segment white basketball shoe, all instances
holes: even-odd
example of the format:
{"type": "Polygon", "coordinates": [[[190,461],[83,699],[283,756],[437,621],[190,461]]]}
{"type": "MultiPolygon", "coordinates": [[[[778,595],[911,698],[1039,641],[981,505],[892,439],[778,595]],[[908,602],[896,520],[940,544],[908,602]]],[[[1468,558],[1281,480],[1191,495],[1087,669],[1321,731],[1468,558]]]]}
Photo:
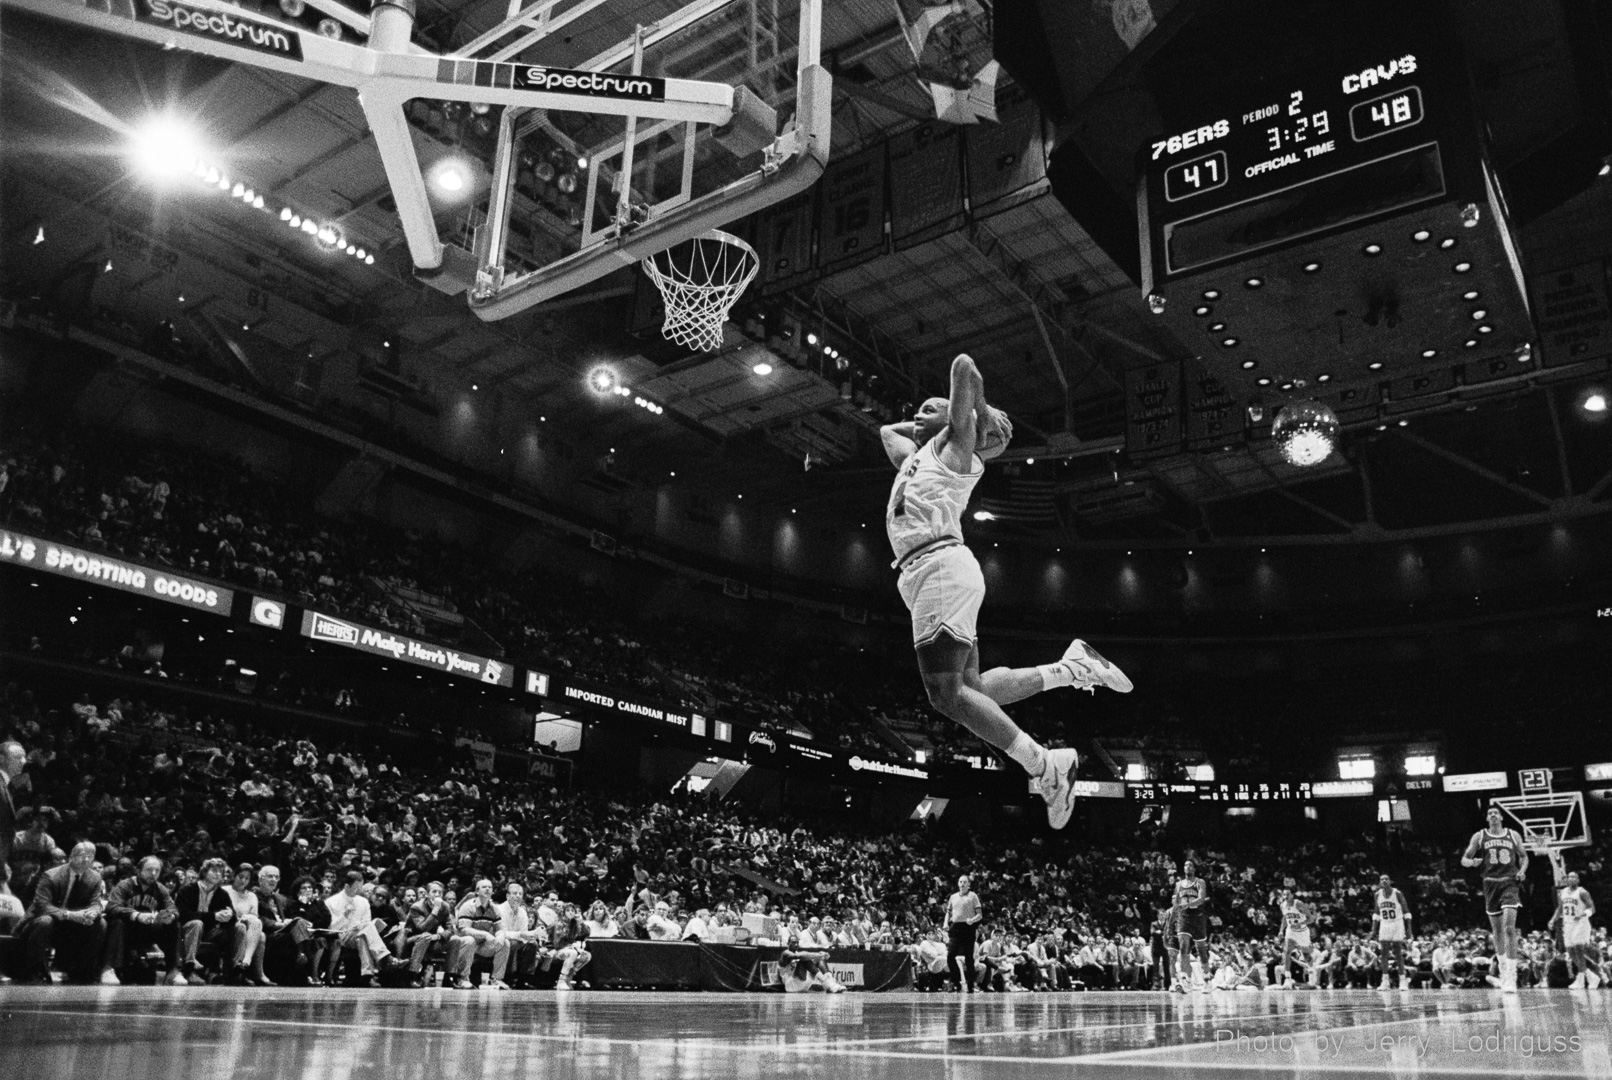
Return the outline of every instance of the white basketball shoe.
{"type": "Polygon", "coordinates": [[[1067,823],[1072,813],[1075,801],[1074,782],[1079,763],[1079,754],[1074,748],[1061,748],[1046,751],[1046,764],[1042,773],[1037,779],[1037,787],[1047,806],[1048,823],[1054,829],[1062,829],[1067,823]]]}
{"type": "Polygon", "coordinates": [[[1061,662],[1071,670],[1075,678],[1074,687],[1095,693],[1095,688],[1100,685],[1121,693],[1129,693],[1133,688],[1133,684],[1117,666],[1108,661],[1086,642],[1078,638],[1073,640],[1061,658],[1061,662]]]}

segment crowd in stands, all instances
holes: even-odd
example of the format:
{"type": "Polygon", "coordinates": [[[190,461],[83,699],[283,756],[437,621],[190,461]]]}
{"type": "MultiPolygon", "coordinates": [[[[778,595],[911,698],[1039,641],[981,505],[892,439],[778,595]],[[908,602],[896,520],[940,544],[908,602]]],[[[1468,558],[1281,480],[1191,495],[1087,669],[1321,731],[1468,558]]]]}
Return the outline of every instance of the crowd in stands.
{"type": "Polygon", "coordinates": [[[917,679],[893,693],[879,661],[848,649],[803,659],[782,649],[771,656],[754,641],[737,641],[691,620],[634,620],[602,593],[565,575],[531,572],[512,579],[418,535],[352,520],[330,521],[285,487],[243,464],[96,431],[63,434],[14,444],[0,464],[0,522],[103,551],[213,578],[401,633],[441,637],[445,627],[427,623],[406,593],[425,593],[484,631],[510,656],[621,687],[628,687],[767,730],[788,731],[860,752],[892,753],[893,743],[878,738],[865,717],[884,706],[927,717],[917,679]]]}
{"type": "MultiPolygon", "coordinates": [[[[469,758],[414,761],[399,750],[241,724],[230,713],[130,701],[67,700],[13,681],[0,690],[0,740],[17,744],[6,782],[21,820],[7,860],[11,916],[29,910],[20,978],[40,978],[47,946],[73,978],[111,981],[149,948],[161,953],[167,979],[212,977],[241,982],[335,980],[423,985],[431,968],[459,987],[487,961],[486,985],[567,985],[586,976],[589,939],[738,940],[747,914],[777,920],[770,940],[808,956],[836,947],[907,949],[932,983],[946,896],[958,873],[972,872],[993,933],[981,948],[981,981],[995,986],[1142,986],[1154,980],[1149,930],[1182,855],[1193,855],[1209,884],[1216,958],[1207,980],[1244,982],[1272,964],[1278,890],[1291,888],[1315,910],[1323,983],[1357,985],[1377,961],[1357,945],[1369,924],[1377,872],[1392,861],[1416,915],[1416,959],[1456,981],[1482,979],[1484,935],[1455,850],[1374,841],[1181,848],[1156,829],[1120,846],[1098,846],[1069,833],[1003,839],[930,822],[883,829],[827,813],[811,819],[765,818],[741,803],[631,789],[575,791],[477,770],[469,758]]],[[[1595,890],[1606,854],[1596,847],[1574,862],[1595,890]]]]}

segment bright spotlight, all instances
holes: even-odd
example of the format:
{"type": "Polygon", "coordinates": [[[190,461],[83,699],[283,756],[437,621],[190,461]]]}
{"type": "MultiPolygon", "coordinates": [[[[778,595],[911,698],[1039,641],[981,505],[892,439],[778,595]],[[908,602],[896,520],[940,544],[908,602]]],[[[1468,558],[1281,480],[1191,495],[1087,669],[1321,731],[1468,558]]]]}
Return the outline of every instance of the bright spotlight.
{"type": "MultiPolygon", "coordinates": [[[[148,177],[157,180],[169,180],[194,171],[198,165],[198,144],[194,133],[183,124],[169,117],[153,117],[135,133],[133,151],[136,167],[148,177]]],[[[214,171],[209,169],[209,179],[214,171]]]]}
{"type": "Polygon", "coordinates": [[[1608,399],[1605,392],[1598,390],[1593,390],[1584,397],[1580,406],[1583,411],[1587,413],[1600,415],[1606,413],[1608,409],[1608,399]]]}
{"type": "Polygon", "coordinates": [[[292,211],[287,206],[280,211],[279,217],[282,222],[289,222],[292,217],[292,211]]]}
{"type": "Polygon", "coordinates": [[[470,169],[464,162],[450,158],[437,163],[431,170],[431,181],[438,192],[450,198],[458,198],[467,192],[470,186],[470,169]]]}
{"type": "Polygon", "coordinates": [[[972,515],[976,521],[988,521],[995,520],[996,515],[991,512],[984,510],[978,510],[972,515]]]}
{"type": "Polygon", "coordinates": [[[588,386],[595,393],[601,395],[610,395],[616,392],[618,377],[614,369],[607,366],[602,365],[594,368],[590,371],[587,377],[588,386]]]}
{"type": "Polygon", "coordinates": [[[756,375],[763,376],[770,375],[774,370],[771,364],[765,361],[761,361],[752,366],[752,370],[756,375]]]}

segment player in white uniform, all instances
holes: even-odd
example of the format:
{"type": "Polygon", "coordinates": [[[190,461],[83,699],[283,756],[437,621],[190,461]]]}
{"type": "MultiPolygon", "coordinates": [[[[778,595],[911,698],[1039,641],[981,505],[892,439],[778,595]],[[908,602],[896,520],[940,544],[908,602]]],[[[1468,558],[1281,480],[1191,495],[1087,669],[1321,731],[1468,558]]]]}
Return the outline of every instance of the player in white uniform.
{"type": "Polygon", "coordinates": [[[1038,785],[1053,828],[1063,828],[1072,813],[1078,755],[1074,749],[1047,750],[1020,729],[1001,707],[1055,687],[1073,686],[1094,691],[1098,685],[1128,693],[1133,685],[1118,669],[1077,638],[1058,661],[1032,668],[980,670],[976,623],[986,587],[977,561],[963,542],[961,520],[971,492],[983,474],[985,462],[976,451],[982,441],[1000,439],[1003,448],[1012,431],[1006,416],[986,404],[982,376],[966,353],[953,360],[949,398],[926,399],[911,422],[883,426],[880,439],[897,472],[887,507],[887,531],[900,573],[898,588],[912,615],[918,663],[929,699],[935,708],[1020,764],[1038,785]]]}
{"type": "Polygon", "coordinates": [[[1373,897],[1373,935],[1380,944],[1379,953],[1383,962],[1383,973],[1379,990],[1391,989],[1390,972],[1398,978],[1401,988],[1408,988],[1404,967],[1405,950],[1409,935],[1409,913],[1404,894],[1393,884],[1389,875],[1384,874],[1379,877],[1379,886],[1373,897]]]}
{"type": "Polygon", "coordinates": [[[1577,872],[1569,872],[1557,898],[1557,907],[1551,919],[1551,924],[1560,923],[1562,931],[1562,940],[1575,973],[1572,988],[1598,988],[1602,981],[1593,952],[1593,942],[1590,918],[1595,914],[1595,905],[1588,891],[1582,888],[1577,872]]]}
{"type": "Polygon", "coordinates": [[[1314,986],[1313,946],[1311,935],[1311,927],[1314,921],[1313,913],[1307,904],[1295,898],[1291,888],[1285,888],[1280,892],[1279,905],[1284,931],[1280,968],[1280,984],[1284,989],[1292,986],[1291,975],[1292,957],[1296,953],[1301,956],[1300,964],[1305,968],[1306,980],[1300,985],[1314,986]]]}

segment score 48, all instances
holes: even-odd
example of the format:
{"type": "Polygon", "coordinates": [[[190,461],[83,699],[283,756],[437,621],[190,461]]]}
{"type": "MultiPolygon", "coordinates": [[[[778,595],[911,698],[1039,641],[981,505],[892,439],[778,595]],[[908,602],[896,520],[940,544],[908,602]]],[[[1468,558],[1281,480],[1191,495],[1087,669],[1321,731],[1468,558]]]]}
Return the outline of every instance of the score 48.
{"type": "Polygon", "coordinates": [[[1291,91],[1289,104],[1286,111],[1287,116],[1294,118],[1291,122],[1279,124],[1266,129],[1269,140],[1269,150],[1278,151],[1285,145],[1304,143],[1310,135],[1325,136],[1330,132],[1330,118],[1327,110],[1322,110],[1306,115],[1302,112],[1303,91],[1291,91]]]}

